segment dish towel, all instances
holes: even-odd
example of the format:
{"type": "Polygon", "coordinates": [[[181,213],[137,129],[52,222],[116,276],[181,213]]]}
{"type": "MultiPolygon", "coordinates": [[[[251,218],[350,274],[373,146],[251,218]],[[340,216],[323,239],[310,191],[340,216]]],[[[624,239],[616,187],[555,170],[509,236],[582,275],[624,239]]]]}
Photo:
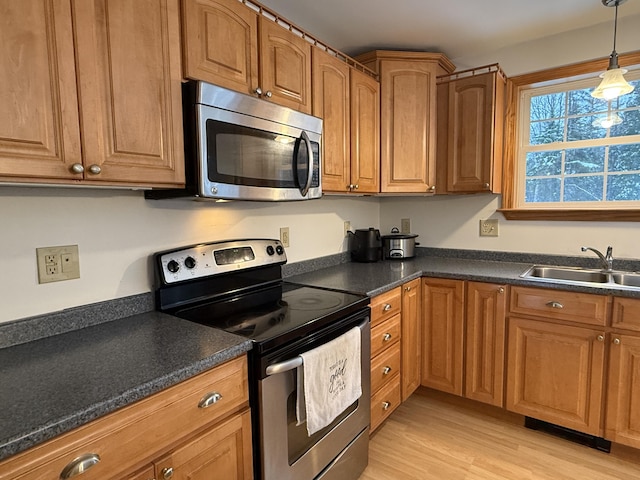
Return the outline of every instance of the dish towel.
{"type": "Polygon", "coordinates": [[[321,346],[302,354],[303,364],[298,369],[297,402],[296,409],[298,426],[306,420],[307,430],[309,436],[327,426],[341,413],[362,395],[361,380],[361,332],[359,327],[355,327],[343,335],[321,346]]]}

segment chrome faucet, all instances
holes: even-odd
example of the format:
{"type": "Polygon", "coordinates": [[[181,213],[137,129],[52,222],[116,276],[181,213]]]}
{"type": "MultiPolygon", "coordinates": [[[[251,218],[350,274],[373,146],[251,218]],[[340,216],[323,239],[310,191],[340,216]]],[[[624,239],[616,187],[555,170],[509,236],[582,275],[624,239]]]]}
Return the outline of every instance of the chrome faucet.
{"type": "Polygon", "coordinates": [[[612,271],[613,264],[612,247],[608,245],[606,255],[604,255],[598,250],[594,248],[582,246],[581,248],[582,252],[591,251],[598,256],[602,263],[603,271],[608,272],[612,271]]]}

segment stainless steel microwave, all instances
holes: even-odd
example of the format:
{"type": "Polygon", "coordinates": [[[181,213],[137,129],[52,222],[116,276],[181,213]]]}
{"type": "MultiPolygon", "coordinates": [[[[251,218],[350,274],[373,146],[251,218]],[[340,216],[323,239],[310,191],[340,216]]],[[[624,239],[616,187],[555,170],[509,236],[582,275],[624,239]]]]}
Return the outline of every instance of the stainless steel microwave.
{"type": "Polygon", "coordinates": [[[146,193],[148,198],[163,198],[186,194],[205,199],[217,199],[271,201],[291,201],[318,198],[322,196],[321,175],[321,156],[322,120],[318,118],[257,98],[203,82],[187,82],[183,88],[183,102],[185,129],[186,176],[187,188],[182,191],[153,190],[146,193]]]}

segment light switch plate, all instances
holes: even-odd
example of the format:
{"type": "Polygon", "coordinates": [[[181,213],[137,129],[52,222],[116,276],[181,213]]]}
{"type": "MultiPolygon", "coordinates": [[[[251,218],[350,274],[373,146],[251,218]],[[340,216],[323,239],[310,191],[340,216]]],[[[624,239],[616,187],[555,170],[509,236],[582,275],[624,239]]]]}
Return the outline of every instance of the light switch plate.
{"type": "Polygon", "coordinates": [[[78,245],[69,245],[67,246],[61,246],[37,248],[36,251],[38,270],[38,278],[40,284],[80,278],[78,245]]]}

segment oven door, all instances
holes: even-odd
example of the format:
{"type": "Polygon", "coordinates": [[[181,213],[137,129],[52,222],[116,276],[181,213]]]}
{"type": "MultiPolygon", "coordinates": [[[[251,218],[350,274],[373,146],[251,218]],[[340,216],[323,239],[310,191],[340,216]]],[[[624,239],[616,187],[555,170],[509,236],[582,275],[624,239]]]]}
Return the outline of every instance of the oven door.
{"type": "Polygon", "coordinates": [[[204,105],[198,105],[199,156],[198,160],[200,171],[200,193],[206,197],[229,199],[273,201],[300,200],[321,197],[320,160],[320,135],[311,131],[252,116],[204,105]]]}
{"type": "Polygon", "coordinates": [[[370,417],[370,321],[367,308],[366,313],[357,314],[326,336],[316,335],[311,343],[287,350],[287,358],[281,358],[268,364],[264,372],[274,370],[279,373],[266,374],[258,383],[258,426],[257,430],[260,453],[260,470],[256,477],[265,480],[309,480],[318,478],[327,479],[356,480],[368,463],[368,444],[370,417]],[[296,376],[297,355],[329,341],[357,325],[361,329],[361,371],[362,395],[329,425],[311,436],[307,434],[306,423],[296,424],[296,401],[297,387],[296,376]]]}

